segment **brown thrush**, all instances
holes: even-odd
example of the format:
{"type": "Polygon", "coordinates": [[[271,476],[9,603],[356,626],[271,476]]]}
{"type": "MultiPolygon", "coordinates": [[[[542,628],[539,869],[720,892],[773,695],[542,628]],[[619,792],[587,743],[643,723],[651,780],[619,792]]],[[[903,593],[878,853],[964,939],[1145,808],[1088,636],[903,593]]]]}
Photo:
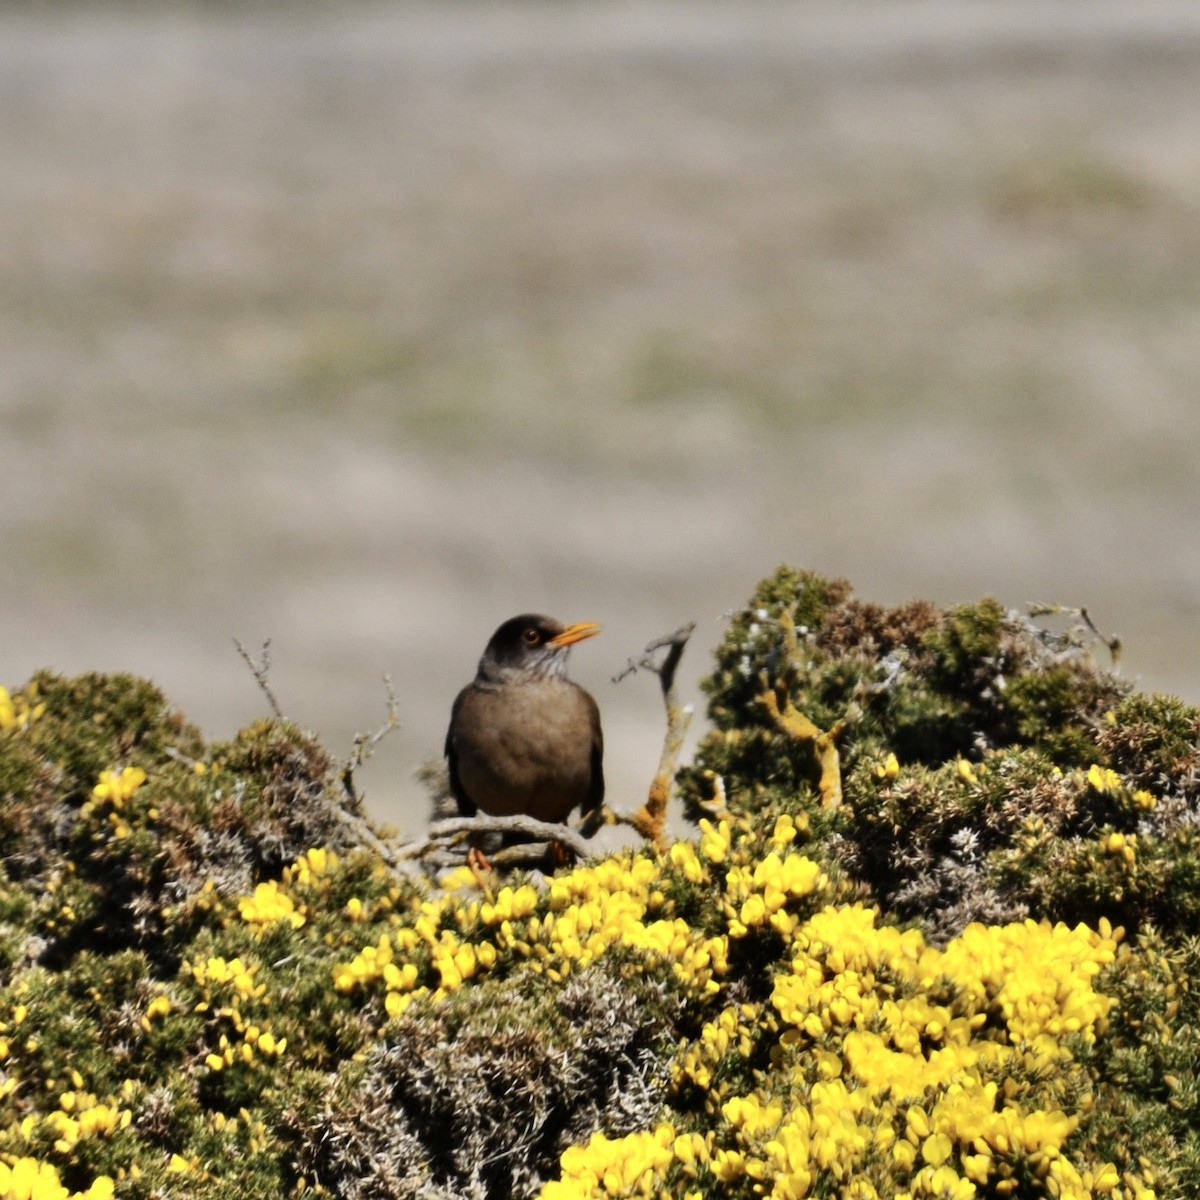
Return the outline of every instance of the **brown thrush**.
{"type": "MultiPolygon", "coordinates": [[[[564,625],[544,615],[522,614],[505,622],[494,632],[479,662],[476,678],[459,693],[454,703],[445,744],[451,790],[463,815],[472,817],[478,810],[494,816],[525,814],[546,822],[562,823],[577,806],[587,815],[600,807],[604,793],[602,762],[603,741],[598,707],[591,694],[565,677],[570,646],[601,631],[593,622],[564,625]]],[[[473,865],[487,864],[479,848],[473,847],[468,857],[473,865]]]]}

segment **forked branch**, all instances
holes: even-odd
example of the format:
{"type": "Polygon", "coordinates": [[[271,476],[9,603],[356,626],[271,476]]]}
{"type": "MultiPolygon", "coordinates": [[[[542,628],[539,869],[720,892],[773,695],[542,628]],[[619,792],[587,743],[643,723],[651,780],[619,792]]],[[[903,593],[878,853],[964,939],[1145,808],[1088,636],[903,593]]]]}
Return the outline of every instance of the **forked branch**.
{"type": "Polygon", "coordinates": [[[260,689],[264,694],[275,717],[282,722],[286,719],[269,684],[270,656],[270,638],[264,641],[260,659],[257,663],[236,637],[234,642],[239,654],[253,675],[260,689]]]}
{"type": "Polygon", "coordinates": [[[657,772],[651,784],[647,800],[638,811],[625,819],[644,837],[661,849],[665,846],[664,829],[668,804],[672,791],[680,754],[692,714],[690,705],[680,705],[675,682],[675,675],[685,647],[695,627],[694,621],[647,645],[641,658],[635,662],[631,659],[626,669],[615,678],[614,683],[640,668],[648,670],[659,676],[667,718],[667,727],[657,772]],[[664,648],[666,653],[660,661],[655,656],[664,648]]]}
{"type": "Polygon", "coordinates": [[[831,808],[839,806],[842,800],[840,760],[836,742],[847,723],[846,719],[839,720],[828,730],[823,731],[805,714],[794,706],[789,693],[796,662],[797,646],[794,622],[790,614],[784,613],[780,620],[784,638],[785,666],[772,684],[763,672],[764,691],[758,697],[781,732],[810,749],[818,769],[818,786],[822,807],[831,808]]]}

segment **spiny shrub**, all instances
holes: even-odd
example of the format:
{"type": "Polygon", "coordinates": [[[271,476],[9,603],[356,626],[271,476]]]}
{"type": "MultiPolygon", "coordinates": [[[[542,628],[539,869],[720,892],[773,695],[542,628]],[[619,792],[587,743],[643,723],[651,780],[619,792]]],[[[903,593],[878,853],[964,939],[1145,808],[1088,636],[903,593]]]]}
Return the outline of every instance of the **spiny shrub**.
{"type": "Polygon", "coordinates": [[[281,1197],[311,1193],[350,1198],[773,1197],[1186,1200],[1200,1193],[1200,1093],[1195,1080],[1200,1007],[1197,711],[1175,699],[1141,696],[1093,662],[1086,638],[1049,632],[991,600],[942,611],[921,601],[890,609],[854,600],[847,584],[781,568],[733,619],[708,682],[712,728],[678,782],[694,831],[661,851],[643,846],[543,876],[399,873],[358,842],[340,769],[312,737],[285,722],[261,721],[228,743],[207,744],[151,684],[126,676],[38,677],[0,702],[0,1197],[281,1197]]]}

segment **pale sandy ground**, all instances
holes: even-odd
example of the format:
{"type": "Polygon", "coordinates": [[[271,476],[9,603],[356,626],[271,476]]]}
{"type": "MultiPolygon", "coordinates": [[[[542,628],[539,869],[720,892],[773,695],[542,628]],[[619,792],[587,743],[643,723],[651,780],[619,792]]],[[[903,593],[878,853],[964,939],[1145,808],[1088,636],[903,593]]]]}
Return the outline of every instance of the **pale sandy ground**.
{"type": "Polygon", "coordinates": [[[1200,527],[1200,4],[1180,2],[909,0],[797,3],[496,3],[475,6],[22,8],[0,11],[0,554],[0,680],[20,684],[35,667],[123,669],[151,675],[211,735],[224,737],[265,709],[230,640],[274,638],[274,685],[288,713],[340,751],[382,716],[384,670],[397,679],[403,727],[362,775],[373,811],[410,829],[425,817],[412,768],[439,751],[448,707],[497,621],[527,607],[607,624],[604,637],[575,651],[575,675],[596,690],[606,717],[613,799],[633,805],[652,773],[662,728],[652,679],[607,680],[644,642],[689,618],[700,621],[684,684],[691,694],[728,611],[780,560],[849,576],[866,598],[1082,602],[1128,645],[1123,669],[1146,686],[1199,701],[1200,527]]]}

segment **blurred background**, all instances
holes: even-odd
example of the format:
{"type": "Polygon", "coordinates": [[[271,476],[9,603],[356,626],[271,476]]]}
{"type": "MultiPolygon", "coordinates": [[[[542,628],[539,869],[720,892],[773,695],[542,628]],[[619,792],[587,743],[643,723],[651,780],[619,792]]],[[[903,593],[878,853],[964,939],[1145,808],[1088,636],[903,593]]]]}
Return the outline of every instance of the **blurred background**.
{"type": "Polygon", "coordinates": [[[1144,686],[1200,702],[1200,7],[1191,0],[891,0],[491,2],[4,7],[0,12],[0,682],[18,686],[37,668],[127,670],[152,677],[211,737],[227,737],[267,708],[232,643],[272,641],[272,684],[284,711],[340,755],[385,716],[384,671],[395,679],[402,725],[359,776],[372,813],[410,832],[426,819],[415,766],[439,755],[450,704],[499,621],[527,609],[605,623],[605,635],[574,650],[573,675],[596,692],[605,716],[611,801],[636,807],[655,769],[664,723],[653,676],[609,680],[651,638],[698,620],[680,682],[691,698],[731,610],[781,561],[849,578],[863,599],[1081,603],[1126,645],[1121,671],[1144,686]]]}

